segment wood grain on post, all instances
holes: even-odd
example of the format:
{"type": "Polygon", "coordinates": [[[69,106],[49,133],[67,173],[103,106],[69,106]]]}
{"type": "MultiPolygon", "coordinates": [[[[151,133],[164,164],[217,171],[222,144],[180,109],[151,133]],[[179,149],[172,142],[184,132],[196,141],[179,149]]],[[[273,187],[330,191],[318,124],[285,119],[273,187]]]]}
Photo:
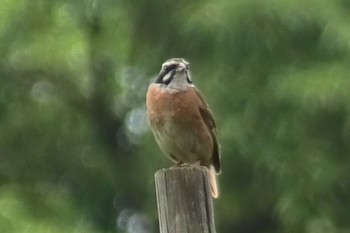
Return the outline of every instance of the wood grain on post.
{"type": "Polygon", "coordinates": [[[210,186],[208,180],[208,169],[205,167],[196,167],[178,167],[160,170],[156,172],[155,177],[158,210],[160,233],[216,233],[215,229],[213,213],[213,207],[210,186]]]}

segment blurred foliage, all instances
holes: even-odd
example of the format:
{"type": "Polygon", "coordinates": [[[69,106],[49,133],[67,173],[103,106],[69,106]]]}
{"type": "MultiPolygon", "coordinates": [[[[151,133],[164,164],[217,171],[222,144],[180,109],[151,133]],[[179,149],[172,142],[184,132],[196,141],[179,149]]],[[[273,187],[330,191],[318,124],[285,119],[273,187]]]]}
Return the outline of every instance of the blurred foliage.
{"type": "Polygon", "coordinates": [[[147,126],[145,114],[145,94],[148,84],[155,78],[163,61],[171,57],[184,57],[191,62],[194,82],[202,91],[212,108],[216,118],[222,149],[223,174],[219,178],[221,186],[221,197],[215,201],[217,232],[264,233],[311,233],[350,232],[350,0],[265,0],[171,1],[153,0],[131,1],[94,0],[82,1],[54,0],[1,0],[0,8],[0,232],[18,233],[25,232],[67,232],[102,233],[106,232],[149,233],[158,231],[153,175],[156,170],[171,164],[159,151],[147,126]]]}

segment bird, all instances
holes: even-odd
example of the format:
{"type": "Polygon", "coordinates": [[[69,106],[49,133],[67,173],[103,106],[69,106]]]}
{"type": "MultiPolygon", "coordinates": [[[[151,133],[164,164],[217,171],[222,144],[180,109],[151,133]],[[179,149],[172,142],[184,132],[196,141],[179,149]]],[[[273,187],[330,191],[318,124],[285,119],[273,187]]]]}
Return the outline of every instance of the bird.
{"type": "Polygon", "coordinates": [[[197,87],[193,84],[189,70],[189,64],[184,58],[172,58],[167,60],[163,63],[157,79],[149,85],[146,96],[146,101],[147,115],[151,130],[160,149],[176,166],[187,165],[198,165],[207,167],[209,171],[208,174],[212,197],[217,198],[219,194],[216,176],[221,173],[220,150],[220,146],[218,140],[216,125],[213,114],[203,96],[197,87]]]}

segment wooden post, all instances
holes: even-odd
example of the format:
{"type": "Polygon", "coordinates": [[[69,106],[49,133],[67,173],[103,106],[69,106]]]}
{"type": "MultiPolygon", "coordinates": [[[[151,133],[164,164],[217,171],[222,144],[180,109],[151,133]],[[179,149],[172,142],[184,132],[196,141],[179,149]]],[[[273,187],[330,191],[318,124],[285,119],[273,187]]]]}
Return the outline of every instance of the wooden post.
{"type": "Polygon", "coordinates": [[[176,167],[167,169],[163,169],[156,172],[155,177],[158,210],[160,233],[216,233],[214,223],[212,199],[210,186],[208,180],[208,169],[205,167],[199,167],[189,166],[187,167],[176,167]]]}

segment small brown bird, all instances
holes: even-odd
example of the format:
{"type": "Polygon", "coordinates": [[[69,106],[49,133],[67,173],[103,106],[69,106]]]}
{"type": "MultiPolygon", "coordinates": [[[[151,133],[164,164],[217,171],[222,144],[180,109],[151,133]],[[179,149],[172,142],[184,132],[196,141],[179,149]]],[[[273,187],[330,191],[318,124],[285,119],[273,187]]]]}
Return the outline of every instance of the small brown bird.
{"type": "Polygon", "coordinates": [[[212,112],[198,89],[193,84],[189,72],[189,63],[182,58],[172,58],[163,63],[162,67],[156,82],[151,84],[148,89],[146,102],[148,118],[156,141],[162,151],[173,161],[180,165],[184,163],[189,164],[199,164],[209,168],[209,180],[211,187],[213,197],[217,198],[219,194],[215,175],[220,173],[220,150],[217,135],[216,127],[212,112]]]}

